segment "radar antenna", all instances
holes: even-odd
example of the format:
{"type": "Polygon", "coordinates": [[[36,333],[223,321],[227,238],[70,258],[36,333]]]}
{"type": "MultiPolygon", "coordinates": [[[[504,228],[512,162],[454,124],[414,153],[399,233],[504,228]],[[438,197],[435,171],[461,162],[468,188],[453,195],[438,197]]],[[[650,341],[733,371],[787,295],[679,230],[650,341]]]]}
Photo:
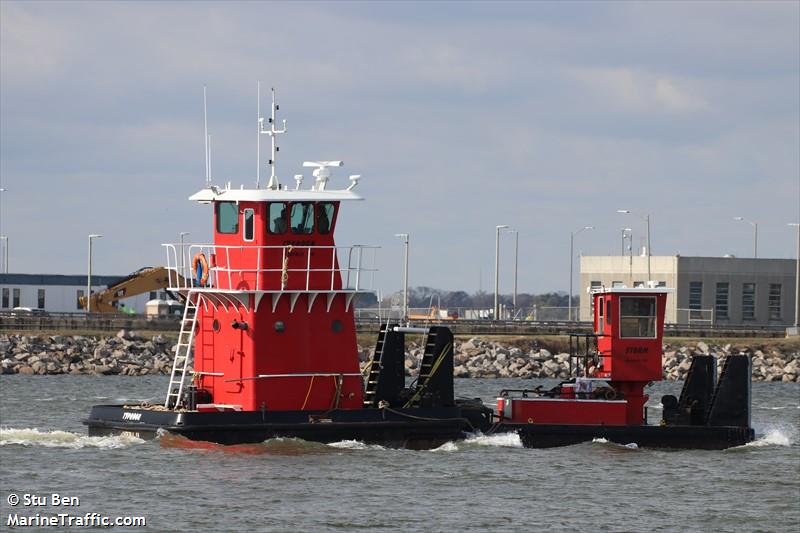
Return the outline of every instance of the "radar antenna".
{"type": "Polygon", "coordinates": [[[314,167],[315,169],[312,174],[316,179],[314,185],[312,186],[312,190],[320,191],[324,191],[331,174],[329,168],[334,167],[341,167],[344,163],[341,161],[307,161],[303,163],[303,167],[314,167]]]}
{"type": "MultiPolygon", "coordinates": [[[[265,134],[270,136],[271,140],[271,156],[269,163],[271,170],[270,179],[267,186],[268,189],[279,189],[280,185],[276,176],[275,167],[276,153],[280,150],[276,143],[276,135],[287,132],[285,118],[282,122],[282,129],[275,129],[276,119],[276,111],[280,109],[275,100],[275,89],[271,88],[272,96],[271,116],[269,119],[269,129],[264,128],[264,118],[260,116],[260,82],[258,88],[259,93],[258,97],[259,103],[258,108],[258,121],[259,141],[257,147],[257,157],[260,157],[260,134],[265,134]]],[[[260,159],[257,169],[257,187],[260,187],[260,159]]]]}

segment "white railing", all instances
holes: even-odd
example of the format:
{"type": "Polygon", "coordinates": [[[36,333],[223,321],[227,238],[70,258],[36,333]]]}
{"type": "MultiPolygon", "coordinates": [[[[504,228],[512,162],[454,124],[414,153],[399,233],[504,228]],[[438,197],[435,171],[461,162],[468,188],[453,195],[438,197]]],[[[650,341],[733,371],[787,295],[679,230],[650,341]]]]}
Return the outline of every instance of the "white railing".
{"type": "Polygon", "coordinates": [[[360,292],[373,290],[376,258],[378,247],[361,245],[345,246],[263,246],[196,244],[163,244],[167,254],[167,266],[171,290],[187,289],[200,287],[196,274],[193,270],[193,258],[202,253],[208,262],[208,279],[204,286],[220,290],[242,290],[243,283],[247,288],[243,290],[268,291],[299,290],[342,291],[360,292]],[[312,253],[322,254],[323,259],[317,256],[312,267],[312,253]]]}

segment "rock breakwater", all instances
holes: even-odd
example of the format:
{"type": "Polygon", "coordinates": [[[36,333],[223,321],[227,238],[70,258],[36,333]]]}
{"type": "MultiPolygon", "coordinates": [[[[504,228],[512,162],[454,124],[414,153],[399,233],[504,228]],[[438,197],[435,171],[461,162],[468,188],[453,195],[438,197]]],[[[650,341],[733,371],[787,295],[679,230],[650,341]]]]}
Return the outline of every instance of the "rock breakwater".
{"type": "MultiPolygon", "coordinates": [[[[175,341],[162,336],[144,337],[130,331],[122,330],[112,337],[0,335],[0,374],[64,374],[137,375],[167,374],[171,371],[175,345],[175,341]]],[[[458,378],[540,378],[563,379],[568,377],[569,354],[540,347],[525,348],[474,338],[463,342],[455,341],[454,376],[458,378]]],[[[783,351],[753,346],[716,345],[699,342],[680,346],[664,344],[664,378],[668,380],[684,380],[693,354],[709,354],[717,356],[720,366],[727,355],[748,354],[753,360],[753,381],[800,382],[800,354],[797,350],[783,351]]],[[[419,344],[408,343],[405,364],[407,376],[416,376],[423,349],[419,344]]],[[[359,348],[362,364],[371,356],[373,348],[359,348]]]]}

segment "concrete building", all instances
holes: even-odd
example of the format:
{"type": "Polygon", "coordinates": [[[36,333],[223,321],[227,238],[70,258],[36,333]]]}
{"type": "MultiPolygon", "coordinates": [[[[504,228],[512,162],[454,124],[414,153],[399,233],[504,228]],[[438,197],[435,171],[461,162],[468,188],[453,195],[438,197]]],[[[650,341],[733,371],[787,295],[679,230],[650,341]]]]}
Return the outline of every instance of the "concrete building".
{"type": "MultiPolygon", "coordinates": [[[[8,311],[18,307],[42,310],[48,312],[73,313],[86,312],[77,301],[86,293],[87,279],[86,275],[36,274],[12,274],[0,274],[0,311],[8,311]]],[[[121,304],[134,310],[138,314],[145,314],[147,301],[156,299],[167,300],[166,291],[152,291],[121,300],[121,304]]],[[[92,275],[92,292],[103,290],[127,276],[112,276],[92,275]]]]}
{"type": "MultiPolygon", "coordinates": [[[[795,323],[796,263],[795,259],[763,259],[724,257],[685,257],[677,256],[651,256],[650,261],[651,278],[658,285],[672,288],[676,291],[667,300],[666,322],[684,324],[778,326],[791,326],[795,323]]],[[[586,296],[590,287],[643,286],[648,279],[648,258],[644,256],[583,256],[580,260],[580,319],[586,321],[592,318],[591,299],[586,296]]]]}

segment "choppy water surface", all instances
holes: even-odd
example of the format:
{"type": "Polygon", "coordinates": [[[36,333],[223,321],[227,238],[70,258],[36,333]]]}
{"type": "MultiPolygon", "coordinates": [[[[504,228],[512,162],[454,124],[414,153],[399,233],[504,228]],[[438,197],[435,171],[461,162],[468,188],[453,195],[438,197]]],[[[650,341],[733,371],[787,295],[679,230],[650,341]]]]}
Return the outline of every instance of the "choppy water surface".
{"type": "MultiPolygon", "coordinates": [[[[111,516],[146,516],[149,531],[345,531],[360,529],[416,531],[559,531],[796,531],[800,522],[800,385],[789,383],[753,383],[753,419],[759,440],[746,446],[724,451],[664,451],[597,442],[546,450],[523,449],[516,435],[477,436],[430,451],[396,450],[350,441],[328,445],[278,438],[260,444],[225,447],[166,435],[156,442],[117,437],[89,438],[80,422],[93,404],[161,399],[166,387],[166,377],[68,376],[3,376],[0,380],[0,530],[4,529],[10,511],[21,515],[96,512],[111,516]],[[71,509],[9,507],[8,494],[53,494],[80,497],[80,507],[71,509]]],[[[457,393],[492,403],[499,389],[539,385],[543,380],[474,380],[456,380],[457,393]]],[[[651,421],[660,418],[656,400],[664,393],[679,393],[681,384],[659,383],[651,391],[651,421]]]]}

